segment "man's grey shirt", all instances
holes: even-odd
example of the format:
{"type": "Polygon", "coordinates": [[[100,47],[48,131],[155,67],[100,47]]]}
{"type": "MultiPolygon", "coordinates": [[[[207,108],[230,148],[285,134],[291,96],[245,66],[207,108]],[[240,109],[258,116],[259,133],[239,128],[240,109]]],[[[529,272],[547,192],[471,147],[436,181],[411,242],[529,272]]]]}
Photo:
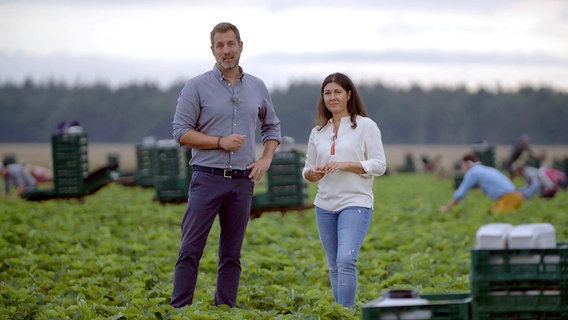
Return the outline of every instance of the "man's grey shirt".
{"type": "Polygon", "coordinates": [[[173,137],[178,143],[181,136],[191,129],[207,135],[218,136],[226,136],[234,133],[246,136],[245,141],[239,150],[232,152],[219,149],[207,150],[192,149],[192,156],[190,164],[219,168],[244,170],[248,165],[256,160],[256,148],[255,137],[257,125],[257,118],[260,122],[260,131],[263,145],[267,140],[276,140],[281,143],[281,134],[280,121],[276,114],[267,88],[261,79],[246,73],[241,69],[241,75],[235,87],[224,77],[218,68],[214,65],[213,69],[191,79],[186,83],[179,96],[173,120],[173,137]]]}

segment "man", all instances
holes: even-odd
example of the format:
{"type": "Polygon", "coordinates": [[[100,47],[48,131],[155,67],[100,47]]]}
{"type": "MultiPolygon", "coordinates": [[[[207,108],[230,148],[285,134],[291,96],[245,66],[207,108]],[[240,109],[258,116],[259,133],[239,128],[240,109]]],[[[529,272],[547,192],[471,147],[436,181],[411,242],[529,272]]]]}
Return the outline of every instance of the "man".
{"type": "Polygon", "coordinates": [[[3,178],[3,196],[5,197],[9,196],[10,191],[11,187],[15,187],[15,195],[20,197],[23,196],[26,191],[30,191],[36,189],[38,184],[37,180],[34,178],[26,168],[26,167],[18,163],[14,163],[6,165],[2,162],[0,162],[0,174],[3,178]]]}
{"type": "Polygon", "coordinates": [[[182,234],[179,255],[175,266],[171,306],[182,307],[192,303],[197,279],[199,263],[212,225],[218,213],[220,226],[219,248],[218,252],[219,260],[214,304],[235,307],[241,269],[240,254],[251,209],[254,182],[258,182],[269,168],[275,151],[281,141],[280,121],[277,116],[267,89],[263,81],[245,72],[238,64],[243,47],[239,31],[233,24],[224,22],[215,26],[210,34],[211,50],[216,62],[212,70],[189,80],[181,92],[173,119],[173,137],[182,145],[192,148],[192,157],[190,161],[193,170],[186,212],[182,221],[182,234]],[[255,137],[257,119],[259,119],[264,153],[256,162],[255,137]]]}
{"type": "Polygon", "coordinates": [[[519,208],[523,201],[523,197],[520,192],[516,190],[515,186],[509,178],[500,171],[492,167],[483,165],[479,163],[477,157],[473,154],[466,154],[462,159],[461,169],[465,172],[463,179],[448,204],[440,208],[441,212],[446,212],[459,203],[460,200],[464,198],[471,189],[475,187],[479,187],[485,195],[494,201],[491,211],[494,213],[505,213],[519,208]]]}

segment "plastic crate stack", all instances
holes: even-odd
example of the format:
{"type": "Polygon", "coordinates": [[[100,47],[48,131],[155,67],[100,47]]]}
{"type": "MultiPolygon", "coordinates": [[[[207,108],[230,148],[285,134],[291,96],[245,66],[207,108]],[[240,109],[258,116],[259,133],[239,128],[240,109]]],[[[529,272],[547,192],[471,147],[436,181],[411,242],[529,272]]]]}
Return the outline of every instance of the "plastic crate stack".
{"type": "Polygon", "coordinates": [[[54,180],[54,190],[56,194],[74,196],[85,194],[85,188],[84,179],[89,175],[88,158],[88,141],[86,133],[79,133],[67,134],[62,134],[52,135],[51,139],[54,180]]]}
{"type": "Polygon", "coordinates": [[[162,202],[179,202],[186,201],[188,197],[188,190],[191,173],[191,169],[189,166],[189,161],[191,157],[190,149],[181,146],[173,140],[161,140],[157,141],[153,154],[154,172],[153,171],[154,181],[154,186],[156,190],[156,199],[162,202]]]}
{"type": "Polygon", "coordinates": [[[254,194],[252,204],[252,208],[273,207],[291,207],[296,206],[309,205],[307,182],[302,177],[302,170],[304,165],[303,154],[294,150],[293,151],[279,152],[275,153],[269,169],[266,174],[267,175],[268,189],[267,193],[254,194]]]}
{"type": "Polygon", "coordinates": [[[156,158],[155,155],[156,150],[155,149],[156,139],[153,137],[145,137],[141,143],[135,146],[136,156],[136,169],[134,175],[135,184],[142,187],[154,187],[154,162],[156,158]]]}
{"type": "Polygon", "coordinates": [[[477,249],[471,251],[471,270],[472,306],[473,318],[482,320],[517,319],[552,319],[557,320],[568,319],[568,243],[556,243],[552,226],[548,224],[531,224],[509,227],[505,224],[492,224],[485,227],[500,227],[506,232],[499,234],[495,232],[486,234],[494,239],[501,235],[507,248],[501,249],[477,249]],[[521,242],[511,238],[516,235],[523,235],[515,230],[528,230],[529,227],[546,232],[531,234],[526,233],[525,239],[519,238],[521,242]]]}

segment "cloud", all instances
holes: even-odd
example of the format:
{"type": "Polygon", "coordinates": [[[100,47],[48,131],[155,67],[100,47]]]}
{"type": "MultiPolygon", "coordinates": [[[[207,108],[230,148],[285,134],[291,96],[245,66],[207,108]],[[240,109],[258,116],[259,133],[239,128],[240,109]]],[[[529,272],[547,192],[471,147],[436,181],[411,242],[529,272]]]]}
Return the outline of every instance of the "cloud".
{"type": "MultiPolygon", "coordinates": [[[[411,84],[455,86],[461,84],[473,87],[478,86],[494,87],[498,85],[512,88],[523,84],[548,85],[568,89],[568,60],[542,55],[530,55],[522,56],[499,54],[448,53],[432,51],[388,51],[384,52],[344,51],[335,52],[296,54],[276,53],[251,56],[243,55],[241,62],[246,71],[259,76],[264,79],[269,88],[281,87],[295,81],[319,81],[327,74],[337,71],[346,72],[359,81],[376,82],[399,86],[407,86],[411,84]]],[[[39,81],[53,80],[70,84],[82,84],[96,82],[106,83],[113,86],[119,86],[135,82],[147,82],[166,87],[176,82],[185,80],[212,68],[214,62],[213,58],[178,60],[163,60],[114,58],[93,56],[78,56],[56,55],[44,56],[0,53],[0,82],[21,82],[28,78],[39,81]]]]}
{"type": "Polygon", "coordinates": [[[114,85],[135,81],[154,81],[165,85],[177,79],[195,75],[210,68],[213,62],[209,48],[209,32],[214,23],[225,20],[234,22],[241,30],[245,46],[242,62],[248,71],[262,75],[269,85],[285,84],[296,79],[319,79],[330,70],[342,69],[360,79],[380,79],[398,84],[421,83],[467,83],[471,85],[505,83],[512,86],[527,82],[548,83],[567,88],[568,34],[568,2],[561,0],[490,0],[468,1],[438,0],[429,1],[415,0],[388,1],[382,0],[327,1],[303,0],[223,0],[219,1],[175,0],[156,1],[144,0],[97,0],[87,1],[65,0],[0,0],[0,81],[20,81],[28,77],[39,79],[60,79],[67,82],[103,80],[114,85]]]}

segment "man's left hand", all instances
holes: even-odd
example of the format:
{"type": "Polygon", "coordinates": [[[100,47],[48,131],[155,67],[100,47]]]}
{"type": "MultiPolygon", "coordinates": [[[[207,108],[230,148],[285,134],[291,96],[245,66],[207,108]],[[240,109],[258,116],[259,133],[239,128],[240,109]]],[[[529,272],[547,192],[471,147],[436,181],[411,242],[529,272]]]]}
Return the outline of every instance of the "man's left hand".
{"type": "Polygon", "coordinates": [[[246,167],[251,170],[251,173],[249,174],[249,178],[255,182],[260,182],[261,179],[265,172],[269,169],[271,162],[271,160],[260,158],[246,167]]]}

